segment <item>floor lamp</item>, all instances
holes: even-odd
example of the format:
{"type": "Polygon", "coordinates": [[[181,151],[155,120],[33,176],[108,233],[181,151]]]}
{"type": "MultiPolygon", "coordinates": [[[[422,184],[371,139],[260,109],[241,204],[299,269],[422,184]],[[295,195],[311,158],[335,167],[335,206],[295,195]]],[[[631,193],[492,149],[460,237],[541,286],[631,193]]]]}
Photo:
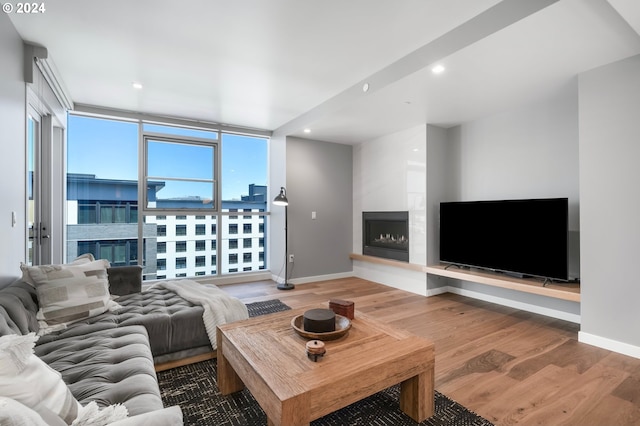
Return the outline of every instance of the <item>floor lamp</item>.
{"type": "Polygon", "coordinates": [[[284,282],[277,285],[277,289],[282,290],[290,290],[295,288],[295,286],[288,282],[288,231],[287,233],[288,225],[288,200],[286,196],[286,189],[283,187],[281,187],[280,192],[273,201],[274,205],[285,206],[285,273],[284,282]]]}

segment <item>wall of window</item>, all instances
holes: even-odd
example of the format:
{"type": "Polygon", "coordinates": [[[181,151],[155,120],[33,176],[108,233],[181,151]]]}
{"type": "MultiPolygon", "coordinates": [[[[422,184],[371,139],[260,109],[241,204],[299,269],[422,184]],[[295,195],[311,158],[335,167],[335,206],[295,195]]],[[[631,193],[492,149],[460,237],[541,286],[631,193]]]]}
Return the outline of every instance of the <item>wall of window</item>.
{"type": "Polygon", "coordinates": [[[71,114],[69,118],[67,173],[67,262],[84,253],[93,253],[96,258],[105,258],[115,265],[142,264],[144,279],[166,279],[186,277],[216,276],[267,269],[265,250],[267,210],[267,138],[227,133],[214,129],[199,129],[127,119],[97,118],[93,115],[71,114]]]}

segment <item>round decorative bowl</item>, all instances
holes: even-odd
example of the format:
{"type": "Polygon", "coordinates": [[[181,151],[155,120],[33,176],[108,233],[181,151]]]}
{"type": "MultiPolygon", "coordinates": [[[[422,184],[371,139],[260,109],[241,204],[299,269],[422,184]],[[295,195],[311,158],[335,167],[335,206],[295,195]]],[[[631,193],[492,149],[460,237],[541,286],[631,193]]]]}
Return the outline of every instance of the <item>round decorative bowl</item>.
{"type": "Polygon", "coordinates": [[[303,315],[298,315],[291,320],[291,325],[295,332],[301,336],[308,339],[315,339],[325,341],[334,340],[346,335],[351,327],[351,322],[347,317],[335,314],[335,331],[323,332],[313,332],[304,330],[303,319],[303,315]]]}

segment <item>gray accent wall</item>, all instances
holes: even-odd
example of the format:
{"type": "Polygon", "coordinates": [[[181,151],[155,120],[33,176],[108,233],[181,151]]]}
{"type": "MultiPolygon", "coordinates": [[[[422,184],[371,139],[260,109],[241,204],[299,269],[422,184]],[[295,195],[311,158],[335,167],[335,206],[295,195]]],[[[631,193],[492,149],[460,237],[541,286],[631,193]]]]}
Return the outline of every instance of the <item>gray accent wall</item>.
{"type": "MultiPolygon", "coordinates": [[[[352,146],[288,137],[286,145],[287,172],[286,176],[287,188],[287,196],[289,201],[288,214],[289,254],[294,254],[294,263],[290,266],[289,273],[292,280],[352,272],[352,265],[349,256],[352,246],[352,202],[353,198],[352,183],[352,146]],[[316,213],[316,219],[312,219],[312,212],[316,213]]],[[[280,262],[276,260],[273,264],[276,271],[280,262]]]]}
{"type": "Polygon", "coordinates": [[[640,282],[637,269],[640,259],[640,55],[581,74],[579,78],[580,98],[580,193],[582,288],[582,319],[581,336],[598,345],[616,349],[617,344],[632,345],[636,356],[640,357],[640,308],[640,282]]]}
{"type": "Polygon", "coordinates": [[[2,78],[0,78],[0,145],[1,152],[0,159],[0,238],[0,288],[20,275],[19,263],[25,260],[26,250],[26,205],[25,201],[26,187],[26,170],[25,165],[26,145],[26,86],[23,79],[23,42],[6,14],[0,13],[0,62],[2,70],[2,78]],[[18,222],[13,227],[11,222],[12,212],[16,212],[18,222]]]}

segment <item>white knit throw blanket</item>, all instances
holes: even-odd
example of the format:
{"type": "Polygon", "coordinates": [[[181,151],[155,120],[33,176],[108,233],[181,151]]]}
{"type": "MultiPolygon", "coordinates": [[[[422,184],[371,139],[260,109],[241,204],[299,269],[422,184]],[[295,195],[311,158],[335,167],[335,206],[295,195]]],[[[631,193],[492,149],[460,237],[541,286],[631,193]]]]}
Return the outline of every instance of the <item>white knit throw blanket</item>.
{"type": "Polygon", "coordinates": [[[228,323],[239,320],[248,319],[248,313],[247,307],[238,299],[228,294],[213,284],[203,284],[190,280],[175,280],[171,281],[162,281],[154,284],[144,289],[144,291],[154,288],[164,288],[174,292],[181,297],[204,308],[203,319],[205,327],[213,349],[217,350],[216,331],[217,325],[228,323]]]}

